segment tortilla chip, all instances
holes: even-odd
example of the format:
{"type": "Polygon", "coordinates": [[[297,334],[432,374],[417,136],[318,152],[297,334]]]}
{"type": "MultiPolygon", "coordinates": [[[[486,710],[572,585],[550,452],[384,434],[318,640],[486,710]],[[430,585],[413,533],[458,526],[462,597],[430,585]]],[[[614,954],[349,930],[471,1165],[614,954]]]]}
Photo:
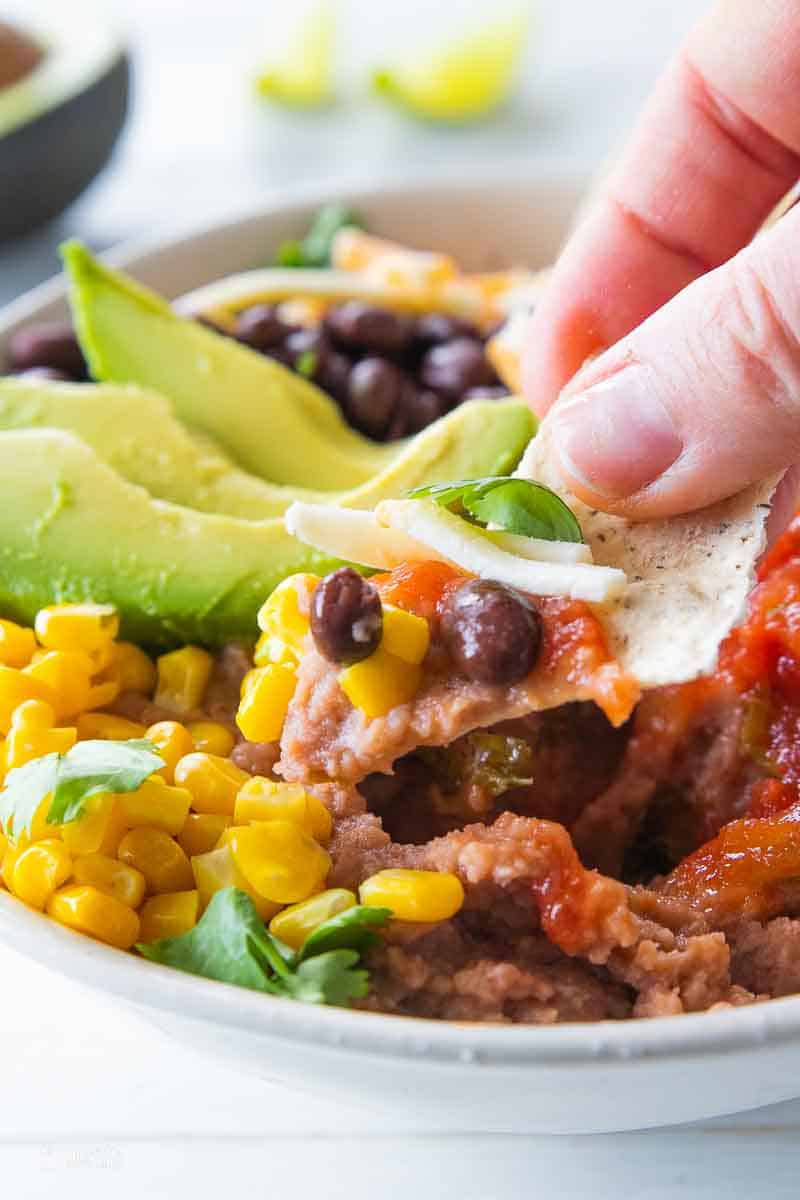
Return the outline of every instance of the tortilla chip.
{"type": "Polygon", "coordinates": [[[624,569],[629,583],[620,599],[595,609],[607,632],[611,652],[644,689],[685,682],[714,670],[721,641],[745,614],[746,600],[754,581],[756,563],[766,544],[766,523],[780,474],[753,485],[733,497],[685,516],[634,523],[587,507],[564,488],[553,449],[549,422],[545,420],[525,453],[516,474],[544,484],[558,492],[574,511],[597,563],[624,569]]]}

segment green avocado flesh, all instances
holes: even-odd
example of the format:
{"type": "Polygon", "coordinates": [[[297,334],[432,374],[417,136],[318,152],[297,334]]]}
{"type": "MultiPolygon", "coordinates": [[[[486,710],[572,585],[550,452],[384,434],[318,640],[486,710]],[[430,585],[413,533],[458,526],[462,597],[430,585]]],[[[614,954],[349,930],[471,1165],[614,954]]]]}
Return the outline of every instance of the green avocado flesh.
{"type": "Polygon", "coordinates": [[[376,445],[348,428],[334,402],[326,394],[282,365],[193,321],[179,318],[164,300],[127,277],[100,264],[79,242],[67,242],[62,252],[70,283],[72,308],[77,333],[94,378],[102,381],[137,384],[158,391],[172,402],[176,416],[190,426],[211,435],[245,469],[271,482],[326,491],[344,490],[368,481],[402,451],[402,444],[376,445]]]}
{"type": "Polygon", "coordinates": [[[199,512],[152,498],[144,489],[126,482],[73,434],[45,429],[8,432],[0,435],[0,478],[11,502],[0,505],[0,611],[13,618],[31,624],[37,611],[46,604],[87,600],[114,603],[120,612],[123,637],[155,646],[195,641],[214,647],[234,638],[255,639],[255,615],[263,600],[285,576],[300,571],[327,572],[337,561],[315,552],[287,535],[281,520],[243,521],[223,515],[199,512]]]}
{"type": "Polygon", "coordinates": [[[518,400],[467,402],[405,443],[376,447],[347,428],[329,398],[284,368],[196,324],[178,319],[163,301],[96,263],[81,246],[71,245],[64,254],[71,274],[76,324],[93,373],[108,382],[78,385],[10,377],[0,381],[0,613],[30,623],[45,604],[85,600],[113,603],[119,609],[124,637],[154,647],[196,642],[213,647],[235,638],[254,640],[258,607],[283,578],[297,571],[325,573],[339,562],[304,545],[286,533],[282,517],[290,502],[300,498],[365,509],[427,483],[507,473],[516,465],[536,427],[530,411],[518,400]]]}
{"type": "Polygon", "coordinates": [[[154,497],[204,512],[219,513],[251,521],[281,516],[294,500],[337,502],[345,506],[371,508],[381,499],[400,496],[413,487],[455,478],[503,474],[517,462],[533,432],[533,418],[526,406],[517,401],[468,402],[408,442],[395,460],[365,485],[346,493],[334,494],[271,484],[237,468],[227,456],[188,431],[173,414],[169,402],[157,394],[130,385],[54,383],[11,377],[0,380],[0,431],[28,428],[60,429],[76,435],[123,478],[146,489],[154,497]]]}

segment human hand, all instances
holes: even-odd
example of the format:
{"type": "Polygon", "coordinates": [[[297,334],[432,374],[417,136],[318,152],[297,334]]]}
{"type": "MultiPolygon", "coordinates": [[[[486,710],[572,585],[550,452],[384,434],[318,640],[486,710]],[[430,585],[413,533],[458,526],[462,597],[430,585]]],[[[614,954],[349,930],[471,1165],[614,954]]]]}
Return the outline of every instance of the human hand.
{"type": "Polygon", "coordinates": [[[525,392],[542,415],[562,392],[553,415],[555,437],[567,483],[583,500],[609,511],[640,519],[687,511],[732,494],[748,484],[800,461],[800,205],[750,244],[765,217],[800,175],[800,8],[790,0],[722,0],[695,29],[655,89],[621,161],[562,254],[530,327],[524,362],[525,392]],[[612,346],[579,370],[589,355],[612,346]]]}

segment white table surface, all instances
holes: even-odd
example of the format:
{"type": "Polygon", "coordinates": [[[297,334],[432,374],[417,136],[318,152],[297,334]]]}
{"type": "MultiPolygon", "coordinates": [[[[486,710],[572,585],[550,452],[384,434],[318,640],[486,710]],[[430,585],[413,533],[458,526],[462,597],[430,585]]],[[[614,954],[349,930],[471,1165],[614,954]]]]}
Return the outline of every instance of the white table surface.
{"type": "MultiPolygon", "coordinates": [[[[413,1122],[324,1102],[240,1075],[171,1042],[130,1014],[0,947],[3,1035],[0,1045],[0,1187],[4,1195],[27,1200],[53,1196],[114,1200],[169,1197],[267,1196],[335,1200],[360,1196],[427,1200],[452,1195],[465,1200],[663,1198],[795,1197],[798,1193],[800,1102],[688,1127],[622,1135],[565,1138],[462,1134],[429,1136],[413,1122]]],[[[512,110],[492,126],[450,134],[408,126],[388,112],[356,102],[353,83],[339,111],[305,119],[257,111],[246,95],[247,72],[291,6],[260,0],[119,0],[136,52],[137,82],[133,120],[111,168],[56,226],[0,252],[0,303],[53,272],[59,238],[76,233],[99,247],[181,221],[194,222],[232,211],[289,185],[467,174],[471,171],[593,171],[623,132],[661,62],[703,4],[697,0],[540,0],[540,35],[521,97],[512,110]]],[[[351,81],[381,54],[381,47],[407,41],[419,27],[441,29],[429,0],[352,0],[346,9],[346,68],[351,81]]],[[[487,0],[455,0],[439,7],[454,21],[491,8],[487,0]]]]}

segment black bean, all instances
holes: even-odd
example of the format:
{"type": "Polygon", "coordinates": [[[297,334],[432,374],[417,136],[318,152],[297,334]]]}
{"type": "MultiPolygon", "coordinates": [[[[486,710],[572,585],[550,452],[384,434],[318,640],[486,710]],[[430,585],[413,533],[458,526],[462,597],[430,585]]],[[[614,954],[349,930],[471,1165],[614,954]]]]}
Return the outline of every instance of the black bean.
{"type": "Polygon", "coordinates": [[[426,353],[420,366],[419,379],[425,387],[438,391],[455,401],[471,388],[492,385],[496,382],[496,376],[484,353],[481,343],[471,338],[458,338],[433,347],[426,353]]]}
{"type": "Polygon", "coordinates": [[[423,314],[417,319],[414,329],[414,338],[417,343],[426,348],[462,337],[478,339],[479,335],[477,328],[470,322],[458,317],[443,313],[434,313],[423,314]]]}
{"type": "Polygon", "coordinates": [[[233,334],[237,340],[259,351],[264,352],[278,345],[291,333],[293,328],[280,318],[274,305],[260,303],[241,310],[236,316],[233,334]]]}
{"type": "Polygon", "coordinates": [[[29,326],[17,331],[9,341],[7,355],[10,368],[17,373],[35,367],[48,367],[62,371],[70,377],[77,379],[86,377],[86,365],[77,338],[68,322],[48,322],[29,326]]]}
{"type": "Polygon", "coordinates": [[[448,403],[441,395],[429,390],[418,390],[412,386],[406,392],[404,399],[407,421],[407,432],[412,435],[426,428],[446,413],[448,409],[448,403]]]}
{"type": "Polygon", "coordinates": [[[352,365],[349,359],[344,355],[330,348],[323,357],[319,369],[314,377],[315,381],[339,403],[344,404],[347,398],[349,378],[352,365]]]}
{"type": "Polygon", "coordinates": [[[462,398],[464,400],[497,400],[507,398],[510,394],[509,390],[503,385],[496,385],[494,386],[484,386],[467,389],[462,398]]]}
{"type": "Polygon", "coordinates": [[[327,343],[319,329],[310,327],[291,330],[282,342],[283,348],[294,362],[313,353],[315,364],[321,356],[327,349],[327,343]]]}
{"type": "Polygon", "coordinates": [[[44,380],[45,381],[66,381],[75,382],[75,377],[58,368],[41,366],[42,367],[32,367],[18,373],[20,378],[44,380]]]}
{"type": "Polygon", "coordinates": [[[375,439],[383,439],[391,425],[392,419],[403,401],[403,395],[408,379],[401,370],[389,361],[378,357],[367,357],[354,365],[350,371],[345,412],[350,423],[357,429],[375,439]]]}
{"type": "Polygon", "coordinates": [[[357,300],[351,300],[333,306],[326,312],[323,326],[334,342],[349,350],[360,350],[375,354],[396,356],[410,346],[414,330],[413,321],[407,316],[357,300]]]}
{"type": "Polygon", "coordinates": [[[377,589],[350,567],[343,567],[325,577],[317,586],[312,596],[310,621],[312,634],[317,650],[326,658],[334,663],[347,664],[357,662],[367,657],[377,649],[382,635],[382,607],[377,589]]]}
{"type": "Polygon", "coordinates": [[[491,581],[473,580],[465,584],[448,598],[440,619],[440,635],[451,658],[460,671],[476,682],[498,685],[514,684],[528,675],[538,660],[542,642],[542,620],[539,612],[529,599],[512,589],[491,581]]]}

